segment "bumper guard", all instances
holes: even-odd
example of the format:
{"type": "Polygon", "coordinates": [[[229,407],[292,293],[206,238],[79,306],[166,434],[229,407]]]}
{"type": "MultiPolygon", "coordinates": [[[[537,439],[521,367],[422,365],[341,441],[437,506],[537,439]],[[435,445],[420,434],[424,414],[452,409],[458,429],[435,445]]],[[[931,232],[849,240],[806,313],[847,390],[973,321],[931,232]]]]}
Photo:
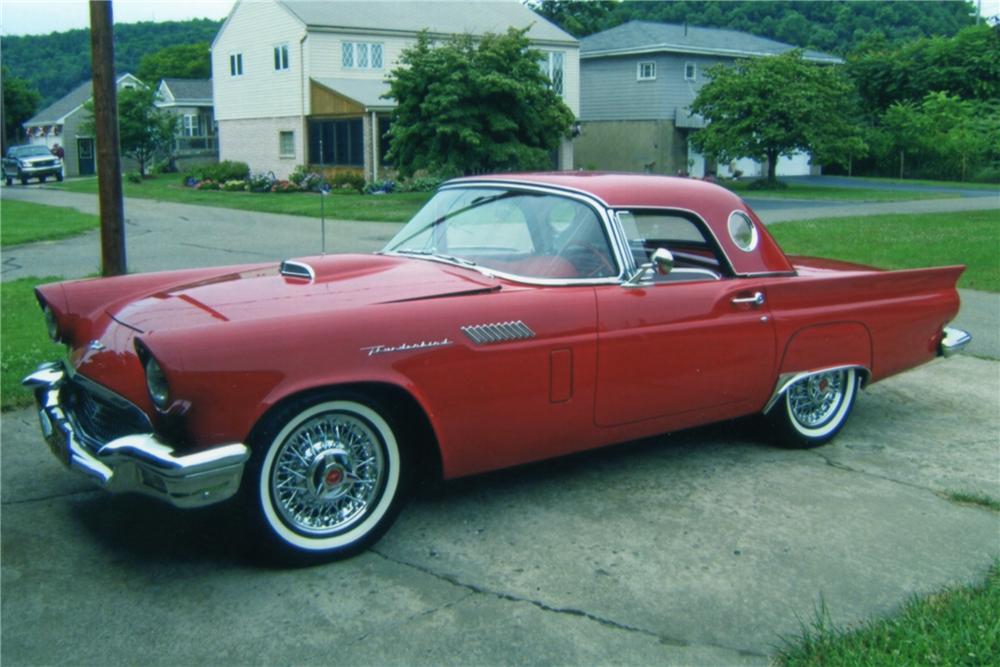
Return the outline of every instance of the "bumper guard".
{"type": "Polygon", "coordinates": [[[21,382],[34,390],[43,436],[55,456],[65,465],[83,474],[109,492],[136,492],[154,497],[181,508],[201,507],[223,501],[234,495],[239,488],[244,466],[250,452],[244,444],[228,444],[185,455],[177,455],[172,447],[160,440],[152,433],[139,433],[117,438],[94,448],[84,443],[69,409],[60,399],[60,388],[67,380],[65,368],[60,363],[48,363],[41,366],[21,382]]]}

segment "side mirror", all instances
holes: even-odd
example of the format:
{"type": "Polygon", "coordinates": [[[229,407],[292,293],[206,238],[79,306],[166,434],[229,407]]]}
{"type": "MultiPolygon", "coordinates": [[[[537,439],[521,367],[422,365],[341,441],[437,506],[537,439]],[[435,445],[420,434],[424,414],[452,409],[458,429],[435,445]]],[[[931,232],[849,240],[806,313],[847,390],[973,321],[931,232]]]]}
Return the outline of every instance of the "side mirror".
{"type": "Polygon", "coordinates": [[[665,248],[656,248],[651,257],[652,261],[656,271],[659,275],[668,275],[674,269],[675,261],[671,252],[665,248]]]}
{"type": "Polygon", "coordinates": [[[674,258],[670,251],[662,247],[656,249],[651,256],[651,262],[640,265],[632,276],[623,283],[623,287],[640,287],[650,283],[650,275],[654,272],[660,275],[667,275],[674,269],[674,258]]]}

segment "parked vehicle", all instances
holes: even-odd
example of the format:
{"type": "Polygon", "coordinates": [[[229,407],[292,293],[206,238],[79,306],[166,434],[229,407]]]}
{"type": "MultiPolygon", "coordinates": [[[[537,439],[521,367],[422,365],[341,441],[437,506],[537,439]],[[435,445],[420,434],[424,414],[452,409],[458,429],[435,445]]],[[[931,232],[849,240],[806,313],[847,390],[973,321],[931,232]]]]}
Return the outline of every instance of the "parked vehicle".
{"type": "Polygon", "coordinates": [[[240,492],[263,542],[290,558],[320,559],[347,556],[374,542],[391,525],[413,481],[432,476],[459,477],[722,420],[759,414],[782,447],[813,447],[829,441],[844,426],[860,388],[964,347],[970,336],[946,326],[960,307],[955,285],[963,266],[889,272],[833,260],[786,256],[742,199],[719,186],[688,179],[653,176],[561,173],[474,177],[448,181],[379,254],[303,257],[282,262],[55,283],[36,288],[51,336],[69,346],[68,362],[47,364],[25,380],[38,398],[43,433],[56,457],[111,491],[137,491],[185,508],[217,503],[240,492]]]}
{"type": "Polygon", "coordinates": [[[37,178],[42,184],[49,176],[53,176],[59,181],[63,181],[63,164],[61,159],[50,151],[46,146],[38,145],[23,145],[9,148],[6,156],[2,161],[2,169],[4,178],[8,186],[12,185],[15,177],[25,186],[30,178],[37,178]]]}

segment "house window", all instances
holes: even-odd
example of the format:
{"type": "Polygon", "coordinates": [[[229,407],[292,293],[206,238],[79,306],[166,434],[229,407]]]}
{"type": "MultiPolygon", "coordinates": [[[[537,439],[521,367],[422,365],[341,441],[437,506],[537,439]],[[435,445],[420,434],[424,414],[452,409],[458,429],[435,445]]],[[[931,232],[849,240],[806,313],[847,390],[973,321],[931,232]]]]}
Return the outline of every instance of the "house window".
{"type": "Polygon", "coordinates": [[[202,136],[205,134],[202,128],[200,115],[196,114],[185,114],[183,117],[183,136],[189,137],[202,136]]]}
{"type": "Polygon", "coordinates": [[[294,131],[279,131],[279,153],[280,157],[295,157],[295,152],[294,131]]]}
{"type": "Polygon", "coordinates": [[[543,51],[539,64],[542,71],[549,79],[552,89],[555,93],[562,96],[564,87],[564,56],[563,52],[553,51],[543,51]]]}
{"type": "Polygon", "coordinates": [[[309,123],[309,164],[356,166],[364,166],[364,141],[363,122],[361,118],[339,120],[314,120],[309,123]]]}
{"type": "Polygon", "coordinates": [[[366,69],[381,70],[383,66],[383,47],[382,43],[364,42],[346,42],[342,42],[342,66],[347,69],[366,69]]]}
{"type": "Polygon", "coordinates": [[[684,76],[685,80],[690,81],[696,81],[697,71],[696,64],[691,62],[685,63],[684,76]]]}
{"type": "Polygon", "coordinates": [[[243,75],[243,67],[242,54],[240,53],[230,55],[230,66],[231,76],[235,77],[243,75]]]}
{"type": "Polygon", "coordinates": [[[656,79],[656,62],[639,62],[637,69],[637,80],[642,81],[651,81],[656,79]]]}
{"type": "Polygon", "coordinates": [[[274,69],[277,71],[289,69],[289,48],[287,44],[282,44],[274,47],[274,69]]]}

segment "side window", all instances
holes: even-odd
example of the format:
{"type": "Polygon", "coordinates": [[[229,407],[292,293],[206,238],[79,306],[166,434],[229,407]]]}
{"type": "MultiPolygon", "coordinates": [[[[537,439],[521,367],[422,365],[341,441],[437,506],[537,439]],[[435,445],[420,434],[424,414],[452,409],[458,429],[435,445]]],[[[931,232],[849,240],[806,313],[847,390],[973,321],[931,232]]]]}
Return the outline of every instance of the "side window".
{"type": "Polygon", "coordinates": [[[726,263],[714,239],[704,233],[700,225],[684,214],[665,211],[618,211],[617,216],[626,237],[636,266],[650,262],[652,254],[657,248],[665,248],[674,255],[675,269],[665,279],[670,281],[708,279],[718,279],[728,272],[726,263]]]}

